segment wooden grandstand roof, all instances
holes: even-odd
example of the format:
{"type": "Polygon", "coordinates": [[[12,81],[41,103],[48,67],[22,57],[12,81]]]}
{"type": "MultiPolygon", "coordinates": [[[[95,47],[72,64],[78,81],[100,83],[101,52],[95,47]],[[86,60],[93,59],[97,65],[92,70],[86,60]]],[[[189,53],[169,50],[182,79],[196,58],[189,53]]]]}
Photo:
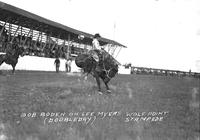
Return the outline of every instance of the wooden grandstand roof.
{"type": "MultiPolygon", "coordinates": [[[[11,23],[11,24],[15,24],[31,29],[40,31],[50,35],[53,37],[60,37],[58,38],[67,40],[69,35],[70,35],[70,40],[74,41],[75,42],[80,42],[80,40],[78,40],[78,36],[83,34],[84,38],[85,39],[81,40],[81,43],[89,45],[93,44],[92,43],[92,41],[93,35],[88,33],[77,30],[61,24],[47,19],[34,14],[29,12],[13,6],[2,2],[0,2],[0,20],[11,23]]],[[[118,46],[125,47],[127,47],[115,41],[108,39],[102,37],[101,39],[100,37],[100,43],[101,45],[112,44],[118,46]]]]}

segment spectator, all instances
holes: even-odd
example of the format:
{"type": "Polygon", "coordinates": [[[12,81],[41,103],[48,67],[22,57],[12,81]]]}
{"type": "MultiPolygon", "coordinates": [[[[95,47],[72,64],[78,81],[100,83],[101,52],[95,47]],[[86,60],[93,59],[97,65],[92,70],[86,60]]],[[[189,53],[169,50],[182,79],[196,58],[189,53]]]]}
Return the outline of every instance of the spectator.
{"type": "Polygon", "coordinates": [[[56,66],[56,72],[58,73],[59,72],[60,62],[59,58],[57,57],[54,63],[56,66]]]}
{"type": "Polygon", "coordinates": [[[66,68],[66,72],[71,72],[71,63],[72,61],[70,57],[66,62],[66,66],[65,64],[66,68]]]}

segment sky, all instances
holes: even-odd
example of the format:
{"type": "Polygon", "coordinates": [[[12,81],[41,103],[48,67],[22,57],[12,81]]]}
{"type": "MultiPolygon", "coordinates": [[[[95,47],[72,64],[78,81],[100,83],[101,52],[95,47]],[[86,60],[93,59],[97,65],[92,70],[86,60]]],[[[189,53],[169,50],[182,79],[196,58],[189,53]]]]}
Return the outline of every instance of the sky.
{"type": "Polygon", "coordinates": [[[114,40],[128,47],[122,50],[116,58],[121,64],[130,63],[134,66],[157,68],[188,71],[190,69],[194,72],[200,72],[200,0],[1,0],[1,1],[15,6],[51,20],[58,22],[72,28],[92,34],[98,33],[103,37],[114,40]]]}

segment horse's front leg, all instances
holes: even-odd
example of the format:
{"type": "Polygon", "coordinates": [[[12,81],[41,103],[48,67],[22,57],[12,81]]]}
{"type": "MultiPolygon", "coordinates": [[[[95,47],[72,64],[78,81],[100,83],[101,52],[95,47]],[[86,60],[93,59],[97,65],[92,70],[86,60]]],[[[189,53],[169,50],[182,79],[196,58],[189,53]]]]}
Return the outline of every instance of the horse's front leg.
{"type": "Polygon", "coordinates": [[[111,93],[111,91],[108,85],[108,84],[110,80],[110,78],[106,77],[101,77],[106,87],[107,91],[107,93],[111,93]]]}
{"type": "Polygon", "coordinates": [[[15,65],[12,65],[13,68],[12,73],[13,75],[15,72],[15,65]]]}
{"type": "Polygon", "coordinates": [[[107,93],[111,93],[111,91],[108,85],[108,82],[104,82],[105,85],[107,90],[107,93]]]}

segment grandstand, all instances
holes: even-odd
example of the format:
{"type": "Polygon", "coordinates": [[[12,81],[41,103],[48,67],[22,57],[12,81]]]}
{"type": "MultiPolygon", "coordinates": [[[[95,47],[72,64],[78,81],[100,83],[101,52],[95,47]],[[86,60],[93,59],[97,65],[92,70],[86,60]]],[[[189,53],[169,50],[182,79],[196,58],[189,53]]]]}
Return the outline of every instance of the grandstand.
{"type": "MultiPolygon", "coordinates": [[[[52,21],[29,12],[24,10],[2,2],[0,2],[0,52],[5,52],[6,48],[6,43],[8,42],[12,43],[14,42],[25,48],[25,57],[19,59],[24,59],[28,57],[37,58],[35,57],[40,57],[42,62],[42,58],[46,58],[46,60],[54,59],[54,58],[58,57],[62,60],[76,57],[80,53],[85,53],[91,47],[92,43],[93,35],[85,32],[74,29],[56,22],[52,21]]],[[[116,59],[117,56],[121,49],[127,47],[113,40],[108,39],[103,37],[101,37],[99,42],[110,55],[112,55],[114,60],[119,64],[120,64],[116,59]]],[[[20,69],[24,69],[24,65],[23,67],[20,69]]]]}

